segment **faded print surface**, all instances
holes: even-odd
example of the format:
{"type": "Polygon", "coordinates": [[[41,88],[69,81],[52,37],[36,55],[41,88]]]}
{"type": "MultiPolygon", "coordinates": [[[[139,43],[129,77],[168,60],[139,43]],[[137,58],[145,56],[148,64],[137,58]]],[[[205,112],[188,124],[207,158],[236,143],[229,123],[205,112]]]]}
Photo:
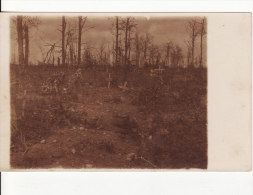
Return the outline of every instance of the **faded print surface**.
{"type": "Polygon", "coordinates": [[[91,17],[83,15],[74,17],[15,16],[10,19],[11,41],[11,72],[11,167],[16,168],[49,168],[53,167],[76,168],[198,168],[207,169],[207,66],[206,61],[207,19],[203,17],[122,17],[118,16],[110,17],[91,17]]]}

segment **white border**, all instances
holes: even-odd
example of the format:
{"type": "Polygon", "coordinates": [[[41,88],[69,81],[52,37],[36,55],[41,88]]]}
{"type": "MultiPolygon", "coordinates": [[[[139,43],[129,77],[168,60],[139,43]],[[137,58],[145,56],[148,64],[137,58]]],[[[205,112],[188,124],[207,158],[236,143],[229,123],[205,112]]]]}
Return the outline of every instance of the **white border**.
{"type": "Polygon", "coordinates": [[[112,173],[52,173],[49,172],[45,173],[3,173],[2,191],[2,195],[68,195],[72,194],[77,195],[96,195],[100,194],[117,195],[158,195],[162,194],[185,195],[191,194],[198,195],[231,195],[235,194],[252,195],[253,193],[252,185],[253,181],[251,173],[186,173],[153,173],[155,172],[147,173],[116,172],[112,173]]]}
{"type": "Polygon", "coordinates": [[[197,0],[193,1],[189,0],[146,0],[148,1],[140,0],[129,0],[131,1],[124,0],[88,0],[84,1],[80,0],[19,0],[2,0],[2,11],[11,12],[252,12],[253,1],[249,0],[197,0]]]}

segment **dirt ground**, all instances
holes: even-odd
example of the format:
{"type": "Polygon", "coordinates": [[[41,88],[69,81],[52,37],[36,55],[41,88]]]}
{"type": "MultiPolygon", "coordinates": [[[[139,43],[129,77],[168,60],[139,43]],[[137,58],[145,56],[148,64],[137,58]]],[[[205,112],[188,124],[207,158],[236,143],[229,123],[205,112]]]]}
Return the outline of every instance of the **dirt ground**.
{"type": "Polygon", "coordinates": [[[207,169],[207,69],[169,69],[163,72],[162,77],[150,76],[149,69],[131,69],[127,75],[127,84],[124,88],[124,71],[120,69],[81,69],[81,76],[72,82],[72,78],[78,68],[38,66],[32,66],[24,68],[16,65],[11,65],[11,106],[12,110],[11,117],[11,166],[15,168],[50,168],[54,167],[75,168],[197,168],[207,169]],[[41,89],[43,85],[47,80],[49,85],[55,86],[50,79],[56,77],[59,81],[57,90],[53,89],[46,92],[41,89]],[[110,87],[108,89],[108,76],[109,72],[112,79],[110,87]]]}

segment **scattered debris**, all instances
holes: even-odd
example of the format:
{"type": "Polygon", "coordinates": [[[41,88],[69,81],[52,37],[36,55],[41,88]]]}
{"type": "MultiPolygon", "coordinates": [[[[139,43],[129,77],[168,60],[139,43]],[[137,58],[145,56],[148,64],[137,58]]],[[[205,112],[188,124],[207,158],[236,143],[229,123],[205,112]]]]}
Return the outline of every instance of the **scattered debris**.
{"type": "Polygon", "coordinates": [[[119,85],[119,88],[123,90],[124,91],[128,90],[127,84],[127,80],[126,82],[125,80],[124,85],[119,85]]]}
{"type": "Polygon", "coordinates": [[[71,150],[72,154],[75,154],[76,152],[76,150],[74,148],[71,150]]]}
{"type": "Polygon", "coordinates": [[[46,140],[44,139],[40,141],[41,144],[45,144],[46,142],[46,140]]]}
{"type": "Polygon", "coordinates": [[[126,158],[126,160],[130,161],[134,159],[137,159],[137,155],[134,153],[129,153],[126,158]]]}
{"type": "Polygon", "coordinates": [[[93,168],[93,165],[91,164],[86,164],[85,167],[88,168],[93,168]]]}
{"type": "Polygon", "coordinates": [[[50,77],[44,82],[42,83],[41,90],[42,93],[45,94],[58,93],[59,91],[59,89],[61,85],[62,84],[65,77],[65,73],[62,71],[58,72],[57,72],[50,77]]]}
{"type": "Polygon", "coordinates": [[[142,156],[138,158],[141,158],[139,159],[143,160],[148,163],[153,167],[156,168],[157,166],[152,163],[148,160],[146,159],[142,156]]]}
{"type": "Polygon", "coordinates": [[[129,114],[118,114],[114,115],[114,122],[113,120],[114,125],[115,125],[123,129],[132,129],[137,127],[138,126],[136,121],[135,120],[131,118],[129,114]]]}
{"type": "Polygon", "coordinates": [[[161,132],[160,130],[161,135],[166,135],[170,132],[166,129],[161,129],[161,132]]]}

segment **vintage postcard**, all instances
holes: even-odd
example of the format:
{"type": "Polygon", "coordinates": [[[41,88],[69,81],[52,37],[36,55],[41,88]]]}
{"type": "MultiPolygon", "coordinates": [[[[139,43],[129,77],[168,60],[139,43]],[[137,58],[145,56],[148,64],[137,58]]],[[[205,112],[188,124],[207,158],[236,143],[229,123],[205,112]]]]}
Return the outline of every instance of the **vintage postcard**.
{"type": "Polygon", "coordinates": [[[251,171],[251,18],[251,14],[245,13],[184,13],[95,13],[55,14],[51,13],[9,14],[0,14],[1,66],[1,139],[0,160],[1,170],[101,170],[161,170],[234,171],[251,171]]]}

